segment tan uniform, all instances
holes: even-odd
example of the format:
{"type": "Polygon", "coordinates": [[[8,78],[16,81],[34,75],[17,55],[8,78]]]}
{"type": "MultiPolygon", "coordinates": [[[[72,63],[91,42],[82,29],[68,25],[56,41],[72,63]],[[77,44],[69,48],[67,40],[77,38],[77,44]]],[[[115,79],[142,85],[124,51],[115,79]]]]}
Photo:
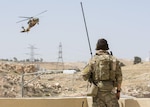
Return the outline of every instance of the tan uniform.
{"type": "Polygon", "coordinates": [[[116,58],[111,55],[105,50],[99,50],[95,53],[97,54],[90,60],[88,64],[82,72],[84,81],[85,80],[89,80],[90,77],[92,79],[92,83],[93,83],[97,86],[95,86],[97,89],[96,95],[93,96],[93,107],[119,107],[118,100],[115,93],[112,92],[112,89],[115,87],[120,87],[121,89],[122,77],[122,72],[120,67],[119,62],[116,58]]]}

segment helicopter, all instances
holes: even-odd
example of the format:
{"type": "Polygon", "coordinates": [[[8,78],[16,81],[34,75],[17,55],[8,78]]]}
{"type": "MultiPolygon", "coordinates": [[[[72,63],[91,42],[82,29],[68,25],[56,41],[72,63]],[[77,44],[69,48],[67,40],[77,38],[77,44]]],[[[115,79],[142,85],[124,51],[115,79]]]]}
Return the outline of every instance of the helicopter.
{"type": "Polygon", "coordinates": [[[34,17],[37,16],[46,12],[48,11],[46,10],[42,12],[34,16],[30,17],[19,16],[21,17],[19,18],[26,18],[23,20],[21,20],[16,23],[18,23],[28,20],[27,25],[28,23],[28,27],[26,28],[25,29],[23,25],[22,27],[23,31],[22,29],[21,33],[28,32],[29,32],[32,27],[33,27],[37,24],[39,24],[39,18],[34,17]]]}

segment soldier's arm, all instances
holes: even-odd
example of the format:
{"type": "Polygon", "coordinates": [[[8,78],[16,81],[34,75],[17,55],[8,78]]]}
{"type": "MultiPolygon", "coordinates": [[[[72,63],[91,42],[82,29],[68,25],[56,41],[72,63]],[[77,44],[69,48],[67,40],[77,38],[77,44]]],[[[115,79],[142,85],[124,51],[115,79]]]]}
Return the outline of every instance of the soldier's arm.
{"type": "MultiPolygon", "coordinates": [[[[82,71],[82,75],[84,80],[87,81],[85,80],[90,80],[91,79],[92,75],[92,71],[94,70],[93,66],[95,63],[95,57],[92,57],[89,61],[89,62],[84,68],[82,71]]],[[[88,81],[90,82],[92,81],[88,81]]]]}
{"type": "Polygon", "coordinates": [[[91,71],[90,73],[90,68],[89,64],[87,65],[86,65],[82,71],[82,76],[85,81],[89,79],[90,77],[91,71]]]}
{"type": "Polygon", "coordinates": [[[120,91],[121,91],[122,78],[122,72],[121,67],[119,63],[121,62],[117,61],[117,63],[116,70],[117,68],[116,75],[117,86],[117,90],[120,91]]]}

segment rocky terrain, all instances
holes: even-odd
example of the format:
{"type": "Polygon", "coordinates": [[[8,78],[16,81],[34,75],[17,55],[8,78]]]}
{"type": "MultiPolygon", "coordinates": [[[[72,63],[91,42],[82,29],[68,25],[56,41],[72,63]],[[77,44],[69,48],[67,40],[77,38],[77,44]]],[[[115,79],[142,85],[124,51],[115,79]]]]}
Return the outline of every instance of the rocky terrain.
{"type": "MultiPolygon", "coordinates": [[[[73,73],[51,72],[49,71],[56,70],[56,63],[54,62],[45,62],[32,64],[24,63],[4,62],[0,62],[0,97],[4,97],[8,98],[9,97],[13,98],[20,97],[56,97],[77,96],[81,96],[86,94],[87,90],[88,83],[85,81],[83,81],[80,70],[82,70],[86,63],[82,62],[80,62],[64,63],[64,69],[75,70],[79,72],[73,73]],[[24,84],[24,88],[22,88],[23,86],[24,84]],[[36,73],[39,72],[40,70],[40,73],[36,73]]],[[[144,62],[139,64],[133,65],[132,61],[124,60],[119,59],[127,66],[123,66],[122,69],[123,76],[122,91],[121,93],[123,98],[125,96],[130,96],[140,98],[150,98],[150,62],[144,62]]]]}

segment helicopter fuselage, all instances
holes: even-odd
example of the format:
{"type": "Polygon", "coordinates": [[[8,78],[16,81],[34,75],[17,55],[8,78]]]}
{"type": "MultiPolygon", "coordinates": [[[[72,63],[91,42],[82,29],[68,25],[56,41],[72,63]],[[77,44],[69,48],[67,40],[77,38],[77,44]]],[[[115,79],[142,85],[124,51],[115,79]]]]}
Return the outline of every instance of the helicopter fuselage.
{"type": "Polygon", "coordinates": [[[30,28],[36,25],[37,24],[39,24],[39,18],[32,18],[34,19],[30,19],[28,22],[29,27],[28,25],[29,29],[30,28]]]}
{"type": "Polygon", "coordinates": [[[26,29],[23,27],[21,28],[24,29],[20,32],[29,32],[31,28],[37,24],[39,24],[39,18],[33,18],[31,19],[27,22],[28,26],[26,29]]]}

